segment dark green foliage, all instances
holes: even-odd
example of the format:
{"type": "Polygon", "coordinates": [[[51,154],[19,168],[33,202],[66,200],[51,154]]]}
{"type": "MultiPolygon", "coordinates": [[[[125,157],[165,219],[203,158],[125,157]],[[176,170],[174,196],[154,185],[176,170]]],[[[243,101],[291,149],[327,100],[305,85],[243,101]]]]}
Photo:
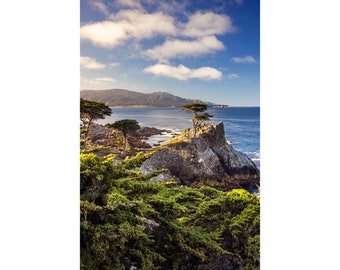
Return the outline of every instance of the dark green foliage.
{"type": "Polygon", "coordinates": [[[133,265],[139,269],[196,269],[200,266],[213,263],[210,258],[226,257],[234,269],[259,269],[259,202],[256,196],[251,194],[244,190],[234,190],[230,192],[222,192],[210,187],[195,188],[183,187],[172,187],[170,182],[157,183],[148,180],[159,172],[143,176],[137,168],[154,153],[139,154],[135,157],[126,159],[120,163],[114,164],[113,160],[114,156],[99,157],[92,153],[85,152],[81,154],[80,170],[81,190],[80,195],[81,231],[81,269],[91,270],[108,269],[130,269],[133,265]]]}
{"type": "Polygon", "coordinates": [[[124,139],[123,146],[123,152],[122,154],[124,158],[126,156],[126,152],[127,134],[128,132],[132,132],[137,130],[141,128],[136,120],[127,119],[123,119],[115,122],[112,124],[108,124],[105,126],[113,128],[117,130],[122,131],[124,139]]]}
{"type": "Polygon", "coordinates": [[[136,120],[128,119],[125,119],[117,121],[112,124],[107,124],[108,127],[111,127],[118,130],[123,131],[121,132],[126,133],[129,131],[133,131],[139,129],[140,127],[137,121],[136,120]]]}
{"type": "Polygon", "coordinates": [[[202,113],[205,112],[207,109],[207,105],[202,103],[193,103],[191,104],[186,104],[182,106],[183,111],[193,113],[192,121],[194,134],[194,138],[196,136],[197,128],[198,128],[206,121],[210,120],[211,116],[212,117],[214,116],[207,113],[202,113]]]}
{"type": "Polygon", "coordinates": [[[85,136],[88,131],[88,129],[93,121],[97,119],[104,119],[106,115],[107,116],[110,116],[112,112],[111,108],[104,104],[106,103],[92,101],[83,99],[81,97],[80,102],[80,120],[81,120],[83,124],[83,128],[86,130],[85,134],[85,136]]]}

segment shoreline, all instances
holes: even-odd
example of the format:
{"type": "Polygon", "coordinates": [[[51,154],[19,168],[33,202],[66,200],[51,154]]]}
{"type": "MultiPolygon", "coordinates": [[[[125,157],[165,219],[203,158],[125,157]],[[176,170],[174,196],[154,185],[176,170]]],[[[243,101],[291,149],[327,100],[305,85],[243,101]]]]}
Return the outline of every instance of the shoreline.
{"type": "MultiPolygon", "coordinates": [[[[180,135],[183,129],[177,128],[165,128],[145,126],[141,126],[141,129],[137,130],[135,134],[137,136],[129,136],[130,142],[136,150],[149,149],[153,149],[165,145],[168,141],[176,136],[180,135]]],[[[117,139],[117,133],[111,129],[106,128],[104,124],[94,123],[93,127],[94,131],[92,135],[94,138],[93,143],[100,145],[112,145],[112,142],[117,139]],[[113,137],[108,137],[107,133],[108,134],[113,137]]],[[[253,152],[241,151],[233,146],[238,144],[238,142],[230,141],[226,137],[226,142],[230,145],[236,150],[245,154],[251,159],[259,170],[261,163],[260,152],[253,152]]]]}
{"type": "Polygon", "coordinates": [[[171,130],[169,129],[164,132],[164,130],[161,134],[157,134],[149,136],[145,141],[147,143],[152,146],[152,148],[164,145],[171,139],[180,134],[181,132],[173,129],[171,130]]]}

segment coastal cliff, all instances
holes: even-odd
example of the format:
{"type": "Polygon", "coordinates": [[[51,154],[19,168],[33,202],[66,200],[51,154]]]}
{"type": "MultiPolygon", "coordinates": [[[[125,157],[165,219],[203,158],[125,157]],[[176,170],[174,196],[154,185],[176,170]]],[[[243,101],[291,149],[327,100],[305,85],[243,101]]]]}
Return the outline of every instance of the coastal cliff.
{"type": "Polygon", "coordinates": [[[140,169],[143,175],[159,169],[165,169],[167,170],[153,179],[159,181],[176,180],[179,184],[194,187],[198,187],[206,185],[225,191],[231,190],[235,188],[254,189],[259,187],[260,179],[260,173],[256,166],[248,156],[236,150],[226,142],[223,123],[220,123],[215,125],[209,124],[202,126],[194,138],[192,130],[184,130],[182,134],[171,140],[168,143],[163,149],[158,151],[150,158],[143,163],[140,169]]]}

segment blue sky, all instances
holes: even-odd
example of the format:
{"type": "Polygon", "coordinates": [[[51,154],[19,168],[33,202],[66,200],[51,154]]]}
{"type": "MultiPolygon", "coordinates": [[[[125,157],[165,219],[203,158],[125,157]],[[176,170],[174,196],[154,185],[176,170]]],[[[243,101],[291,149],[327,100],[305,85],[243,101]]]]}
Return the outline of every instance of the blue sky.
{"type": "Polygon", "coordinates": [[[181,97],[199,99],[220,104],[229,104],[235,106],[260,106],[260,5],[258,0],[192,0],[184,1],[172,0],[168,1],[148,0],[80,0],[80,89],[106,89],[119,88],[141,92],[150,92],[165,91],[181,97]]]}

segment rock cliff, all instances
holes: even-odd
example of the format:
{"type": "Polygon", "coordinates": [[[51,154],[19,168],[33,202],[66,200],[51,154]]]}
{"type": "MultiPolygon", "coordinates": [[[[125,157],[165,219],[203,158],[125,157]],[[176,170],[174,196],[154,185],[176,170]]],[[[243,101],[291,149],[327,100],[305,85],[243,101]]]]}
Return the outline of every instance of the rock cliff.
{"type": "Polygon", "coordinates": [[[260,173],[256,166],[248,156],[236,150],[226,142],[223,123],[214,125],[210,124],[203,125],[197,133],[195,138],[193,138],[192,130],[185,130],[183,133],[172,140],[161,150],[157,151],[152,157],[144,162],[141,167],[141,172],[144,174],[160,169],[168,170],[156,177],[156,181],[175,180],[180,184],[195,187],[206,185],[225,191],[237,188],[253,189],[259,187],[260,177],[260,173]]]}

